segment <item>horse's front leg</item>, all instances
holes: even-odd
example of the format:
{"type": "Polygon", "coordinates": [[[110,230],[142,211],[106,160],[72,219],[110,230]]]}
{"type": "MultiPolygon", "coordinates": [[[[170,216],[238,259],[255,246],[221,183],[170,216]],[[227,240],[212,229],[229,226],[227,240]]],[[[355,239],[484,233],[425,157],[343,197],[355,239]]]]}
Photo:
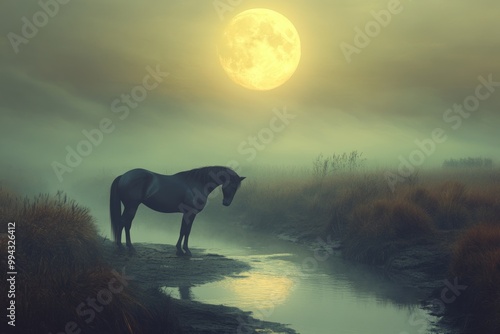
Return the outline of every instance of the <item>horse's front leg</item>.
{"type": "Polygon", "coordinates": [[[196,215],[193,215],[190,221],[186,226],[183,248],[186,256],[192,256],[192,255],[188,247],[188,243],[189,237],[194,220],[195,216],[196,215]]]}
{"type": "Polygon", "coordinates": [[[190,256],[192,255],[188,247],[188,242],[191,229],[196,214],[192,213],[193,212],[184,213],[182,220],[179,238],[176,246],[177,250],[176,255],[181,256],[190,256]],[[181,244],[184,237],[184,242],[181,249],[181,244]],[[185,254],[183,251],[184,248],[185,254]]]}

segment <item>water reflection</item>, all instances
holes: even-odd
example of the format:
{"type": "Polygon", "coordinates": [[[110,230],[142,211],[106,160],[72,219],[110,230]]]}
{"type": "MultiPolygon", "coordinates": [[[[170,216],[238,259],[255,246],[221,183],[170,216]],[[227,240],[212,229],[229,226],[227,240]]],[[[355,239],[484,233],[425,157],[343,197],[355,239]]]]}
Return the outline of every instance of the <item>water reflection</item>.
{"type": "Polygon", "coordinates": [[[180,286],[179,288],[178,286],[179,295],[179,299],[184,300],[193,300],[191,289],[191,287],[189,286],[180,286]]]}
{"type": "Polygon", "coordinates": [[[244,277],[228,279],[223,281],[221,285],[233,292],[236,298],[241,306],[249,309],[268,310],[286,301],[295,283],[289,277],[283,276],[273,276],[266,274],[251,272],[244,277]]]}
{"type": "Polygon", "coordinates": [[[291,254],[279,254],[277,255],[256,255],[252,256],[236,257],[252,264],[253,269],[234,277],[228,277],[223,280],[207,284],[197,287],[184,286],[178,287],[178,292],[173,288],[165,287],[164,291],[175,298],[191,300],[202,300],[205,302],[213,304],[224,304],[230,306],[236,306],[243,309],[255,311],[259,311],[264,314],[275,307],[285,302],[297,284],[297,267],[290,262],[279,258],[291,257],[291,254]]]}
{"type": "Polygon", "coordinates": [[[255,318],[289,324],[300,333],[328,334],[335,333],[426,333],[433,319],[417,308],[414,303],[416,299],[408,289],[397,289],[380,275],[376,275],[365,267],[342,261],[342,259],[333,257],[319,266],[315,271],[309,272],[302,268],[302,261],[308,254],[286,253],[270,254],[251,254],[251,250],[246,255],[230,256],[250,264],[252,269],[239,275],[200,286],[172,288],[165,289],[173,298],[191,299],[210,304],[222,304],[253,312],[255,318]],[[417,318],[419,326],[414,325],[417,318]]]}

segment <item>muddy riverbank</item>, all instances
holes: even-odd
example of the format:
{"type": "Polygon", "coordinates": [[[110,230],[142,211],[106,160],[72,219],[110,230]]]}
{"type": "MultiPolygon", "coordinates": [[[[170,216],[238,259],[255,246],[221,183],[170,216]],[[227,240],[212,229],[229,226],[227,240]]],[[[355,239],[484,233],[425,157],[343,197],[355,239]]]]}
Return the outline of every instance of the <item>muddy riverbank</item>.
{"type": "Polygon", "coordinates": [[[140,243],[135,244],[135,252],[131,253],[125,249],[119,250],[110,241],[105,241],[103,245],[105,260],[118,271],[124,271],[133,283],[146,291],[154,292],[147,295],[147,303],[152,303],[161,308],[162,297],[155,292],[164,287],[178,288],[181,299],[169,299],[174,315],[178,320],[183,333],[195,334],[202,333],[297,333],[285,325],[254,319],[249,312],[244,312],[237,308],[220,305],[208,305],[191,300],[189,291],[191,287],[219,280],[225,277],[237,277],[241,273],[250,269],[248,264],[216,254],[205,253],[202,249],[192,249],[193,257],[176,257],[175,252],[175,247],[171,245],[140,243]]]}

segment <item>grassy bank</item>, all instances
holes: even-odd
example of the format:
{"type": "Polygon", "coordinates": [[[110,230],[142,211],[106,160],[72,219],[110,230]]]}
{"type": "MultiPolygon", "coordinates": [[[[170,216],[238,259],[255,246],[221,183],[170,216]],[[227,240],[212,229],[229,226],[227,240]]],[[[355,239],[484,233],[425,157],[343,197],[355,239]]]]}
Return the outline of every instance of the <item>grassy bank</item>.
{"type": "Polygon", "coordinates": [[[248,178],[237,195],[237,199],[231,208],[241,224],[257,230],[307,241],[313,241],[320,237],[325,241],[328,237],[342,241],[344,257],[358,261],[385,266],[389,260],[403,250],[418,246],[429,246],[449,253],[449,263],[442,264],[452,282],[455,278],[468,287],[453,303],[448,304],[448,310],[462,317],[462,326],[476,330],[478,324],[484,325],[481,333],[498,333],[500,320],[500,169],[441,169],[423,172],[397,185],[393,192],[388,185],[383,172],[342,172],[321,176],[288,174],[283,171],[276,173],[262,171],[261,177],[248,178]]]}
{"type": "MultiPolygon", "coordinates": [[[[15,328],[2,321],[2,332],[16,333],[59,333],[63,332],[88,333],[179,333],[178,325],[169,307],[170,300],[165,296],[161,306],[157,305],[159,299],[154,292],[143,291],[127,280],[126,273],[116,271],[102,261],[101,240],[88,210],[79,206],[61,194],[54,197],[42,195],[32,199],[21,198],[8,191],[0,189],[0,258],[7,268],[9,234],[11,239],[15,238],[15,251],[14,256],[16,275],[15,284],[15,328]],[[6,233],[10,222],[15,222],[15,233],[6,233]]],[[[0,293],[5,297],[12,288],[5,279],[0,284],[0,293]]]]}
{"type": "Polygon", "coordinates": [[[457,320],[460,324],[465,324],[476,333],[500,333],[500,228],[498,224],[480,224],[469,229],[463,233],[453,247],[453,257],[450,268],[451,276],[460,278],[461,284],[467,287],[458,297],[456,302],[450,304],[451,313],[461,315],[457,320]]]}

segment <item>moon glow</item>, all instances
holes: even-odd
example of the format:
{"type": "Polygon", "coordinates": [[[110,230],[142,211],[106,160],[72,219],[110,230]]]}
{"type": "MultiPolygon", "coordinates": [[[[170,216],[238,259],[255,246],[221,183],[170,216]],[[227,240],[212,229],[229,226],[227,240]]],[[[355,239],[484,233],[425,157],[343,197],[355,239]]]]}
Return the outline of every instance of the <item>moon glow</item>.
{"type": "Polygon", "coordinates": [[[225,30],[221,41],[218,46],[219,58],[221,65],[229,77],[238,84],[249,89],[258,90],[270,90],[283,84],[293,75],[300,61],[301,51],[300,39],[297,31],[291,22],[284,16],[272,10],[260,8],[245,11],[235,16],[229,23],[225,30]]]}

